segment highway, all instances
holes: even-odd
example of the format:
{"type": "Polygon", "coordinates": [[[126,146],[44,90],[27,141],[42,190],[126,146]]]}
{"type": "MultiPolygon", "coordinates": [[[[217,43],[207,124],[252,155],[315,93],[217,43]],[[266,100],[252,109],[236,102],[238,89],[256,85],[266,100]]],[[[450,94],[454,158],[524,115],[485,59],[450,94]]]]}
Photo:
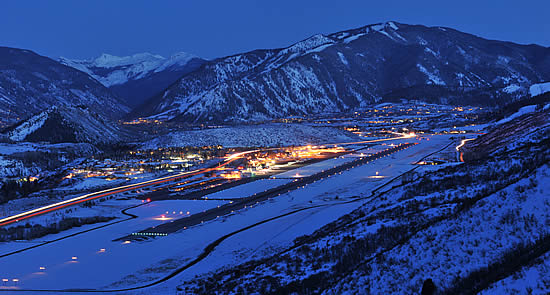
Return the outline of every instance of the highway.
{"type": "MultiPolygon", "coordinates": [[[[34,209],[10,216],[0,219],[0,226],[6,226],[20,221],[75,205],[85,202],[124,192],[142,188],[163,183],[193,176],[206,173],[225,166],[247,154],[254,153],[260,151],[267,151],[281,149],[279,148],[268,148],[266,149],[257,149],[233,154],[227,157],[225,160],[215,167],[204,168],[186,172],[142,182],[116,187],[87,194],[34,209]]],[[[411,138],[415,136],[414,134],[406,134],[394,133],[400,137],[371,140],[354,142],[325,144],[328,145],[341,145],[364,144],[377,142],[411,138]]]]}
{"type": "Polygon", "coordinates": [[[471,141],[477,139],[475,138],[470,138],[468,139],[463,139],[459,145],[455,147],[456,150],[458,154],[458,159],[460,162],[464,162],[463,155],[463,153],[459,150],[467,143],[465,142],[471,141]]]}
{"type": "Polygon", "coordinates": [[[215,167],[211,167],[180,173],[174,175],[128,185],[121,186],[92,193],[55,203],[7,217],[0,220],[0,226],[4,226],[33,217],[55,211],[66,207],[73,206],[88,201],[136,189],[163,183],[206,173],[225,166],[246,154],[257,152],[258,150],[249,151],[233,154],[225,159],[226,160],[215,167]]]}
{"type": "Polygon", "coordinates": [[[415,145],[419,143],[404,143],[378,152],[372,155],[361,157],[355,160],[317,173],[310,176],[298,178],[291,182],[256,194],[252,196],[243,198],[217,208],[213,208],[197,214],[175,220],[172,222],[163,224],[143,230],[134,234],[117,239],[122,240],[141,239],[145,237],[155,237],[162,236],[211,220],[215,219],[241,209],[256,205],[258,203],[280,195],[295,189],[355,167],[389,155],[415,145]]]}
{"type": "MultiPolygon", "coordinates": [[[[401,150],[405,149],[414,144],[400,144],[380,151],[372,155],[364,156],[338,166],[332,167],[315,174],[308,176],[299,178],[295,181],[277,188],[259,193],[249,198],[243,198],[243,200],[236,200],[231,204],[233,208],[225,207],[221,210],[227,211],[228,209],[235,210],[240,210],[246,206],[255,205],[257,202],[271,198],[322,179],[334,175],[338,174],[345,170],[362,165],[376,159],[389,156],[401,150]]],[[[16,291],[23,291],[39,292],[43,291],[56,293],[61,292],[73,292],[77,293],[98,292],[120,292],[140,289],[155,285],[165,281],[202,260],[221,242],[229,237],[244,231],[250,228],[293,214],[323,206],[333,206],[332,205],[315,205],[305,208],[299,209],[260,221],[256,223],[226,234],[206,247],[204,252],[199,256],[167,276],[157,281],[136,287],[116,289],[58,289],[54,290],[42,289],[19,289],[16,291]]],[[[192,226],[193,224],[199,224],[203,221],[214,219],[224,214],[220,211],[216,212],[218,208],[214,208],[214,210],[192,215],[181,220],[182,221],[174,220],[174,222],[166,223],[166,228],[162,225],[155,228],[155,232],[160,233],[169,233],[180,230],[182,226],[192,226]]],[[[232,156],[226,160],[236,159],[240,156],[232,156]]],[[[147,232],[152,229],[142,231],[147,232]]],[[[196,171],[192,171],[188,173],[193,173],[196,171]]],[[[135,236],[132,238],[139,238],[135,236]]],[[[341,203],[347,203],[347,201],[341,203]]]]}

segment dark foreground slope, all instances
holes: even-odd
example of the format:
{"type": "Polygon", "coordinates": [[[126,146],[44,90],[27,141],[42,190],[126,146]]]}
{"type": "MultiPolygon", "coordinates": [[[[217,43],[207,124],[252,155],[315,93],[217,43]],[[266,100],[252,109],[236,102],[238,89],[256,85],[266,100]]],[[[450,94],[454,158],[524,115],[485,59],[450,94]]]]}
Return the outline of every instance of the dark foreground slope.
{"type": "MultiPolygon", "coordinates": [[[[547,231],[550,214],[550,203],[547,192],[550,181],[550,114],[548,108],[519,118],[513,124],[519,125],[541,115],[543,119],[528,131],[503,133],[500,140],[487,143],[498,147],[489,149],[481,143],[470,146],[468,153],[488,151],[486,155],[459,165],[448,166],[436,171],[423,173],[398,181],[396,186],[388,191],[371,196],[362,207],[309,235],[296,239],[292,247],[276,250],[273,256],[225,269],[184,283],[177,288],[183,293],[215,294],[319,294],[419,294],[425,281],[431,278],[440,294],[474,294],[484,290],[488,294],[512,293],[516,289],[545,293],[550,283],[550,276],[547,270],[550,266],[550,236],[547,231]],[[537,280],[526,279],[535,275],[537,280]]],[[[496,129],[486,136],[496,136],[496,129]]]]}

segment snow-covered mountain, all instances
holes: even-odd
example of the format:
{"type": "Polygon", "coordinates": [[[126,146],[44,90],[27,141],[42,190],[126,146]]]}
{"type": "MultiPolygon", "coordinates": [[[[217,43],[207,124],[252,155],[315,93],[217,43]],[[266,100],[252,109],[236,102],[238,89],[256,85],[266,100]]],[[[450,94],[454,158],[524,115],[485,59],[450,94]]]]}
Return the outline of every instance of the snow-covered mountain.
{"type": "Polygon", "coordinates": [[[100,82],[105,86],[110,88],[127,102],[129,105],[134,106],[141,104],[144,100],[160,92],[185,74],[195,70],[205,61],[194,55],[187,53],[181,52],[175,54],[168,58],[159,55],[155,55],[148,53],[141,53],[130,56],[119,57],[107,54],[103,54],[97,58],[86,60],[73,60],[62,57],[58,60],[64,64],[72,67],[88,74],[100,82]]]}
{"type": "Polygon", "coordinates": [[[206,63],[199,69],[182,77],[179,81],[133,112],[134,116],[150,116],[158,119],[190,122],[255,120],[292,115],[345,111],[384,100],[417,99],[441,103],[472,104],[492,105],[509,101],[527,94],[531,84],[550,80],[550,48],[533,45],[522,45],[506,42],[488,40],[448,28],[401,24],[396,22],[387,22],[327,35],[316,35],[286,48],[278,49],[258,50],[214,60],[206,63]]]}
{"type": "Polygon", "coordinates": [[[109,89],[86,74],[61,64],[49,58],[41,56],[28,50],[4,47],[0,47],[0,126],[6,126],[33,115],[53,106],[76,105],[85,106],[94,112],[111,119],[119,118],[128,112],[129,108],[109,89]]]}
{"type": "Polygon", "coordinates": [[[529,92],[531,96],[535,96],[540,95],[545,93],[550,92],[550,82],[546,82],[544,83],[539,83],[531,85],[529,89],[529,92]]]}
{"type": "Polygon", "coordinates": [[[52,106],[46,110],[20,123],[9,128],[6,132],[9,139],[16,142],[26,141],[27,142],[47,142],[51,143],[74,142],[86,142],[95,144],[110,143],[115,143],[125,139],[128,135],[127,131],[122,130],[113,122],[84,107],[63,106],[63,107],[52,106]]]}

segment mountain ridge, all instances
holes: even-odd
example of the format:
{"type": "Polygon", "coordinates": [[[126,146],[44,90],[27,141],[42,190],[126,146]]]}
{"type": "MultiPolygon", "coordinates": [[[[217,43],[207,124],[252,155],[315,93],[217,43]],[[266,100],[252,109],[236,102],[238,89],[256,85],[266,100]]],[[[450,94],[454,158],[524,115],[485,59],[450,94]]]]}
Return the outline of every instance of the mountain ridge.
{"type": "Polygon", "coordinates": [[[161,91],[185,74],[195,70],[205,61],[197,56],[189,53],[181,52],[176,53],[166,59],[164,56],[144,52],[122,57],[104,53],[98,57],[81,60],[61,57],[57,60],[63,64],[79,70],[86,73],[114,92],[125,100],[127,104],[134,107],[140,104],[147,99],[161,91]]]}
{"type": "Polygon", "coordinates": [[[215,59],[206,63],[199,69],[184,76],[177,82],[133,112],[135,116],[148,116],[155,119],[180,121],[193,123],[262,120],[291,115],[301,115],[347,111],[385,99],[422,98],[444,103],[483,104],[495,105],[501,101],[509,101],[527,93],[528,85],[550,79],[550,71],[545,66],[550,65],[550,49],[537,45],[520,45],[509,42],[488,40],[449,28],[402,24],[391,21],[324,35],[317,34],[284,48],[262,49],[215,59]]]}
{"type": "Polygon", "coordinates": [[[5,47],[0,47],[0,125],[7,126],[36,114],[52,106],[85,106],[94,112],[111,119],[117,119],[129,112],[129,108],[117,95],[87,74],[69,67],[47,57],[42,56],[30,50],[5,47]]]}

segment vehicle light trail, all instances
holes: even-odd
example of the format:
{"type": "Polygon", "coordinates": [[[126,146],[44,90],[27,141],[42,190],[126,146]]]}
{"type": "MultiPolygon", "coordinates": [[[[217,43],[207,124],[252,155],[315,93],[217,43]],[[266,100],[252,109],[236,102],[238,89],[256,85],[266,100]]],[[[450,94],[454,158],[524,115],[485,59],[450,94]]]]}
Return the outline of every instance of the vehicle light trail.
{"type": "Polygon", "coordinates": [[[458,152],[462,146],[464,146],[467,141],[471,141],[476,139],[474,138],[470,138],[472,139],[463,139],[459,145],[455,147],[458,152]]]}
{"type": "Polygon", "coordinates": [[[208,172],[214,170],[219,167],[225,166],[246,154],[256,152],[259,150],[253,150],[234,154],[226,158],[225,161],[215,168],[207,168],[194,170],[160,178],[133,184],[121,186],[92,193],[55,203],[7,217],[0,220],[0,226],[8,225],[12,223],[40,215],[88,201],[123,192],[175,180],[179,178],[192,176],[208,172]]]}
{"type": "Polygon", "coordinates": [[[459,145],[455,147],[456,150],[459,154],[459,160],[462,162],[464,162],[463,158],[463,154],[464,153],[460,152],[460,148],[462,148],[465,144],[466,142],[471,141],[476,139],[474,138],[470,138],[472,139],[463,139],[459,145]]]}
{"type": "Polygon", "coordinates": [[[338,143],[326,144],[329,145],[346,145],[361,144],[379,142],[386,141],[403,139],[407,139],[416,137],[416,134],[412,132],[410,133],[404,133],[388,132],[396,135],[400,135],[400,137],[388,138],[379,139],[362,141],[354,142],[338,143]]]}
{"type": "MultiPolygon", "coordinates": [[[[277,150],[281,148],[270,148],[268,149],[259,149],[232,154],[226,157],[224,161],[215,167],[199,169],[147,181],[116,187],[87,194],[77,197],[48,205],[27,211],[0,219],[0,226],[4,226],[33,217],[85,202],[108,196],[115,194],[175,180],[180,178],[192,176],[216,170],[221,167],[223,167],[240,158],[247,154],[269,150],[277,150]]],[[[417,136],[413,133],[400,133],[390,132],[401,136],[402,137],[389,138],[363,141],[342,143],[334,143],[329,145],[344,145],[361,144],[385,141],[411,138],[417,136]]]]}

